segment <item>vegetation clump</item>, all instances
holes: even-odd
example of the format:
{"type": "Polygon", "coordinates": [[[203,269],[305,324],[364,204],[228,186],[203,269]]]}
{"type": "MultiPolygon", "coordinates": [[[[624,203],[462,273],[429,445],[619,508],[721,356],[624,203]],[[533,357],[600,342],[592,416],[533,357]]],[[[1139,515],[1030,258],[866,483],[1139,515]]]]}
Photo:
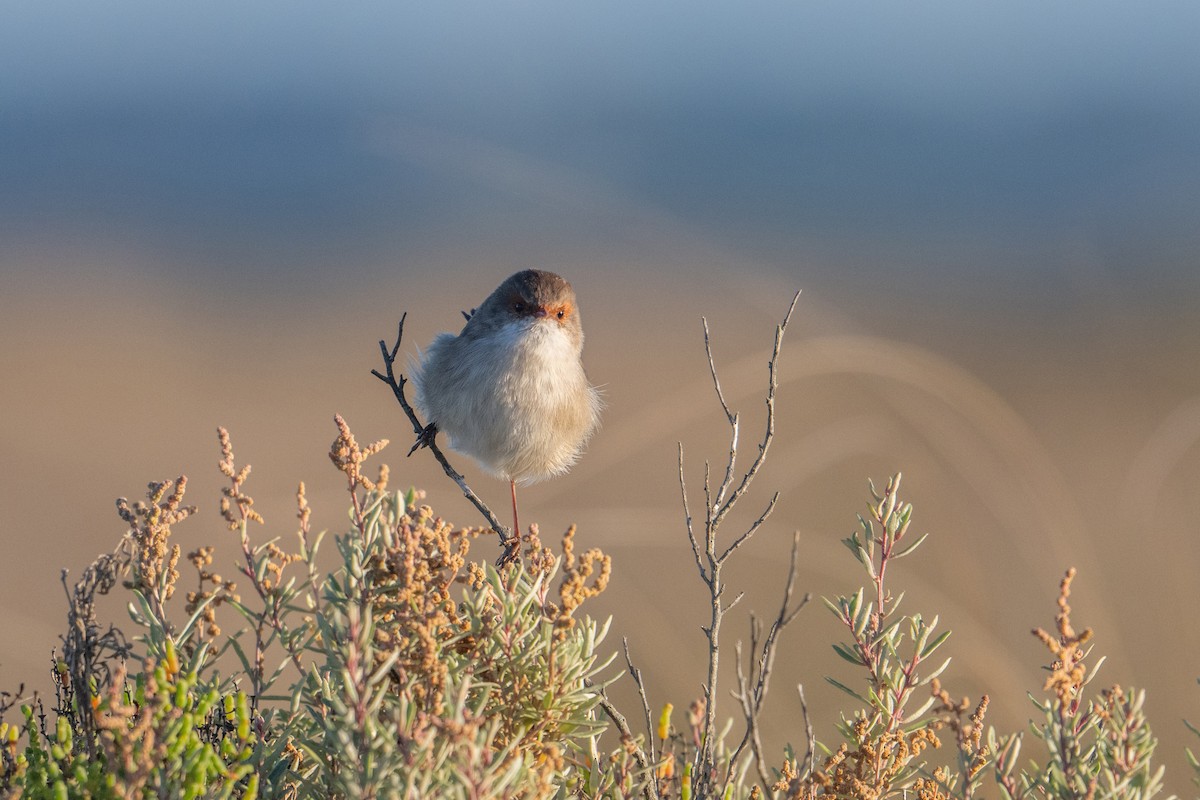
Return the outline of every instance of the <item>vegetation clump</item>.
{"type": "MultiPolygon", "coordinates": [[[[1144,692],[1119,686],[1088,692],[1102,659],[1090,665],[1092,630],[1076,631],[1068,602],[1073,570],[1061,582],[1055,628],[1033,631],[1051,656],[1031,732],[1040,754],[1021,763],[1022,738],[985,727],[989,697],[956,699],[941,683],[949,662],[938,617],[902,611],[894,564],[920,547],[898,473],[872,495],[854,533],[843,541],[865,575],[863,586],[823,601],[844,630],[834,647],[849,671],[827,679],[849,699],[830,745],[817,740],[801,686],[794,742],[780,753],[766,748],[760,728],[780,640],[811,598],[794,586],[802,543],[796,534],[779,610],[763,620],[751,615],[749,648],[722,643],[723,621],[743,596],[731,593],[722,568],[764,527],[779,497],[773,494],[753,523],[730,537],[721,527],[750,490],[775,436],[775,396],[780,348],[796,299],[776,331],[769,368],[764,435],[748,467],[737,469],[741,419],[726,403],[704,329],[712,382],[731,435],[722,470],[704,469],[703,512],[693,519],[680,446],[679,477],[687,542],[709,602],[698,654],[707,666],[705,681],[680,718],[672,702],[652,703],[626,642],[623,662],[641,701],[632,725],[605,690],[622,676],[606,638],[613,621],[590,618],[584,606],[608,586],[613,561],[597,547],[580,551],[572,525],[555,549],[543,544],[536,524],[523,533],[506,531],[435,448],[435,456],[489,523],[487,528],[458,527],[439,517],[416,490],[393,491],[388,468],[366,466],[388,443],[361,445],[340,415],[329,458],[346,483],[350,518],[328,566],[302,483],[296,491],[296,528],[290,536],[262,540],[252,532],[265,522],[247,491],[250,467],[237,465],[228,432],[219,429],[222,517],[232,536],[234,572],[222,576],[221,542],[182,554],[172,530],[196,514],[185,502],[187,478],[150,483],[145,500],[116,502],[127,530],[113,550],[95,560],[68,589],[67,627],[53,661],[54,700],[0,692],[0,796],[15,798],[462,798],[576,798],[845,800],[973,800],[990,786],[1007,800],[1147,800],[1162,793],[1162,769],[1151,763],[1156,741],[1142,713],[1144,692]],[[98,597],[126,592],[134,636],[99,619],[98,597]],[[498,533],[503,551],[498,567],[476,558],[476,544],[498,533]],[[176,596],[187,563],[195,571],[195,588],[176,596]]],[[[393,373],[399,343],[382,345],[388,383],[418,431],[422,427],[404,398],[404,378],[393,373]]]]}

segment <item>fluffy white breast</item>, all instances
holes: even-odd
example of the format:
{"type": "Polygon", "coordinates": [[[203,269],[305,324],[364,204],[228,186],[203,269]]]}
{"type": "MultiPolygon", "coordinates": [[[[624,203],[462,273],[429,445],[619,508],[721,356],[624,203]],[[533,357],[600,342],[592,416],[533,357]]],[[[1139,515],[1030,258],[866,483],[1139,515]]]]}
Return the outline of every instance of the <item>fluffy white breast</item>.
{"type": "Polygon", "coordinates": [[[508,357],[500,359],[509,361],[507,373],[511,387],[525,394],[514,401],[527,407],[552,406],[566,401],[565,395],[577,390],[578,386],[586,381],[580,358],[580,348],[569,332],[555,322],[540,321],[523,331],[516,324],[512,333],[506,331],[504,348],[510,351],[508,357]]]}
{"type": "Polygon", "coordinates": [[[476,458],[490,473],[526,484],[566,471],[575,461],[599,421],[599,396],[588,382],[581,363],[581,341],[554,319],[515,321],[474,340],[442,335],[430,347],[418,382],[418,397],[427,412],[450,437],[452,448],[476,458]],[[432,381],[432,373],[454,376],[446,381],[432,381]]]}

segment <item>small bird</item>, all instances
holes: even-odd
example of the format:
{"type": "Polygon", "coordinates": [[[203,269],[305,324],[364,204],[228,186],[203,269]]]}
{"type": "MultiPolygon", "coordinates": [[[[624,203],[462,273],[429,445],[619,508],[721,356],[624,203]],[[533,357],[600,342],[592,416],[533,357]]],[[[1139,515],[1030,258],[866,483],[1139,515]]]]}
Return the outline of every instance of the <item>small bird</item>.
{"type": "Polygon", "coordinates": [[[440,333],[412,368],[416,404],[429,422],[414,448],[430,441],[440,429],[449,435],[451,448],[475,459],[487,472],[510,482],[515,537],[520,535],[516,495],[516,484],[527,485],[567,471],[575,462],[598,425],[601,406],[598,390],[590,384],[582,364],[583,333],[575,294],[570,284],[554,272],[527,269],[510,276],[470,314],[460,334],[440,333]]]}

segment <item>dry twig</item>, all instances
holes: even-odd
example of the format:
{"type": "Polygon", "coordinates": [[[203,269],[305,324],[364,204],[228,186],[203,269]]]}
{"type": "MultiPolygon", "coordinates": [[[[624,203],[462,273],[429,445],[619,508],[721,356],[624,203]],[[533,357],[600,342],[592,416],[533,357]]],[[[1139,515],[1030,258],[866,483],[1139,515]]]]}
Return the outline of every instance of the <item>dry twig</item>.
{"type": "Polygon", "coordinates": [[[648,740],[650,744],[650,750],[649,757],[652,762],[657,762],[657,758],[652,717],[641,671],[634,664],[631,657],[627,638],[623,637],[623,650],[628,669],[638,689],[639,694],[645,717],[648,740]]]}
{"type": "MultiPolygon", "coordinates": [[[[707,321],[703,321],[706,353],[716,393],[730,428],[730,442],[723,478],[714,491],[711,485],[709,463],[705,464],[704,494],[705,498],[703,542],[698,537],[693,524],[684,477],[682,444],[679,449],[679,477],[687,532],[700,577],[709,590],[711,607],[710,623],[702,628],[708,640],[708,669],[704,689],[704,707],[703,734],[693,762],[693,797],[704,798],[715,794],[719,783],[728,784],[736,766],[736,759],[729,764],[729,773],[722,782],[715,774],[716,696],[719,673],[720,633],[724,616],[744,597],[741,593],[727,603],[723,600],[726,588],[721,577],[721,569],[730,556],[756,533],[774,509],[779,495],[775,493],[760,516],[725,548],[718,553],[716,538],[718,530],[728,514],[745,494],[762,466],[774,435],[778,361],[784,333],[800,296],[798,291],[790,304],[784,319],[776,328],[773,351],[768,362],[769,380],[765,400],[767,411],[764,434],[753,462],[738,479],[736,469],[740,432],[740,415],[731,411],[723,395],[713,357],[707,321]]],[[[754,696],[757,688],[749,691],[745,702],[752,711],[747,717],[748,729],[742,744],[757,738],[757,709],[761,707],[762,699],[754,696]]],[[[789,582],[781,618],[790,618],[799,608],[789,610],[792,577],[789,582]]],[[[750,680],[764,688],[770,670],[767,664],[766,675],[759,674],[750,680]]],[[[761,766],[760,777],[765,774],[765,766],[761,766]]],[[[770,645],[772,654],[774,646],[772,638],[770,645]]],[[[751,746],[761,750],[760,744],[751,746]]]]}
{"type": "MultiPolygon", "coordinates": [[[[794,532],[789,571],[781,607],[764,640],[760,641],[761,629],[760,621],[751,616],[751,659],[749,676],[743,672],[741,660],[741,642],[736,647],[737,657],[736,665],[738,689],[733,696],[739,701],[746,724],[746,730],[741,741],[735,749],[730,763],[735,762],[745,747],[750,746],[763,790],[768,791],[774,782],[769,777],[759,729],[759,719],[768,690],[779,634],[811,600],[811,594],[807,592],[793,608],[791,601],[794,589],[799,553],[799,532],[794,532]]],[[[726,778],[726,786],[733,775],[732,768],[726,778]]]]}
{"type": "MultiPolygon", "coordinates": [[[[805,761],[807,769],[805,774],[809,776],[813,775],[815,771],[816,741],[802,684],[797,684],[797,688],[805,730],[806,742],[806,752],[805,761]]],[[[810,785],[810,796],[815,797],[815,787],[810,785]]]]}
{"type": "MultiPolygon", "coordinates": [[[[585,679],[585,683],[589,686],[596,689],[599,697],[599,704],[601,708],[617,728],[623,742],[630,746],[630,751],[639,767],[649,775],[652,771],[654,764],[641,747],[637,746],[635,737],[625,717],[609,699],[603,687],[597,686],[589,680],[585,679]]],[[[643,782],[642,793],[645,800],[659,800],[659,796],[656,783],[652,778],[643,782]]]]}
{"type": "Polygon", "coordinates": [[[372,374],[390,387],[404,412],[409,419],[418,438],[410,454],[421,446],[428,447],[447,475],[456,482],[465,497],[479,510],[490,526],[499,536],[504,547],[504,551],[496,563],[499,568],[517,559],[520,534],[503,526],[493,512],[473,491],[466,482],[464,477],[452,467],[435,441],[436,429],[423,426],[405,395],[406,378],[402,373],[397,375],[393,369],[403,336],[403,328],[406,317],[406,312],[399,321],[396,344],[389,350],[384,340],[378,341],[384,363],[385,373],[373,369],[372,374]]]}

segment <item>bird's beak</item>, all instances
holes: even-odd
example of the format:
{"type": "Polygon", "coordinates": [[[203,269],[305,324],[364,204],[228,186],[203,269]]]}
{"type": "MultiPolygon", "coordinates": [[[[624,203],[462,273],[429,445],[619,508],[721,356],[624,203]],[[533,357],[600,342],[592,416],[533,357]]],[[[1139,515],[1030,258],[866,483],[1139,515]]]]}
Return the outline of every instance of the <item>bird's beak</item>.
{"type": "Polygon", "coordinates": [[[538,306],[533,312],[533,316],[539,318],[543,318],[549,316],[549,311],[546,307],[538,306]]]}

